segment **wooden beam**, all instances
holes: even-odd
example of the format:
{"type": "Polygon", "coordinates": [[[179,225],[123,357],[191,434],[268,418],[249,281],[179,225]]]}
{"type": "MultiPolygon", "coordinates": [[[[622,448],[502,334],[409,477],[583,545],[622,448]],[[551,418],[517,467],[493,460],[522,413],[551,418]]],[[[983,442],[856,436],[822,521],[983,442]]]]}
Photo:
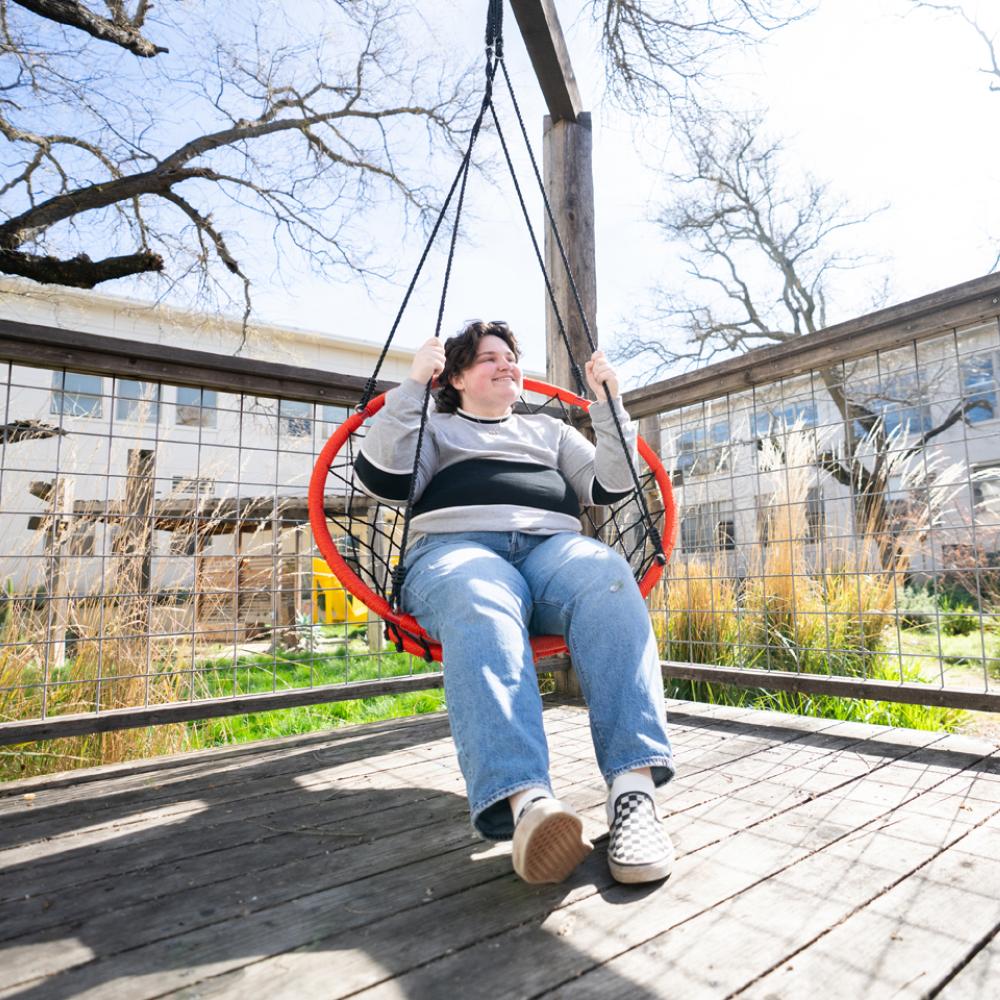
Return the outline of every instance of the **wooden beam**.
{"type": "MultiPolygon", "coordinates": [[[[358,402],[366,381],[363,377],[156,344],[0,319],[0,360],[38,368],[61,369],[140,380],[161,382],[269,397],[352,406],[358,402]]],[[[378,392],[385,391],[397,383],[379,381],[378,392]]]]}
{"type": "Polygon", "coordinates": [[[633,419],[678,409],[686,405],[716,398],[868,355],[901,347],[997,316],[1000,312],[1000,274],[991,274],[776,345],[757,348],[742,355],[628,392],[624,397],[625,405],[633,419]]]}
{"type": "Polygon", "coordinates": [[[552,120],[577,122],[582,110],[582,103],[553,0],[511,0],[512,9],[552,120]]]}
{"type": "Polygon", "coordinates": [[[735,667],[728,667],[661,660],[661,669],[664,679],[677,679],[793,693],[824,695],[843,698],[860,699],[993,712],[1000,711],[1000,691],[983,691],[936,687],[930,684],[906,683],[841,676],[820,675],[735,667]]]}
{"type": "MultiPolygon", "coordinates": [[[[135,728],[320,704],[443,687],[443,673],[429,672],[391,678],[284,691],[143,707],[117,709],[96,713],[83,713],[52,718],[0,723],[0,746],[135,728]]],[[[553,657],[537,662],[536,669],[539,673],[564,671],[567,665],[564,657],[553,657]]]]}
{"type": "MultiPolygon", "coordinates": [[[[198,501],[158,501],[152,513],[155,529],[162,531],[191,531],[193,521],[198,521],[198,533],[204,537],[231,534],[237,531],[255,531],[273,519],[275,497],[251,498],[209,498],[198,501]]],[[[131,515],[121,501],[75,500],[72,512],[79,521],[119,523],[130,521],[131,515]]],[[[278,497],[278,513],[284,525],[299,525],[308,523],[310,518],[307,496],[278,497]]],[[[347,512],[346,496],[328,494],[324,504],[328,515],[344,516],[347,512]]],[[[31,515],[26,528],[33,531],[46,527],[49,519],[46,515],[31,515]]],[[[363,516],[371,506],[356,496],[350,511],[355,516],[363,516]]]]}

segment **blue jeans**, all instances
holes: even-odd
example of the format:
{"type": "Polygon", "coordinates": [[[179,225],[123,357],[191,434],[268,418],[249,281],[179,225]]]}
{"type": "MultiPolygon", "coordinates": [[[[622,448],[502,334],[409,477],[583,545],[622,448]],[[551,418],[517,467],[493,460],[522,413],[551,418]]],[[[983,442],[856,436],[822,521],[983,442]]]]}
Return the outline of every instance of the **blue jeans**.
{"type": "Polygon", "coordinates": [[[550,788],[548,752],[542,724],[542,708],[529,634],[564,635],[590,711],[590,727],[598,763],[607,784],[626,771],[650,766],[656,785],[667,783],[674,771],[666,726],[663,689],[656,642],[644,602],[627,561],[603,543],[574,532],[535,536],[519,532],[467,532],[423,535],[407,553],[403,605],[443,647],[445,689],[450,724],[468,794],[473,825],[486,839],[503,840],[512,837],[513,823],[508,796],[530,787],[550,788]]]}

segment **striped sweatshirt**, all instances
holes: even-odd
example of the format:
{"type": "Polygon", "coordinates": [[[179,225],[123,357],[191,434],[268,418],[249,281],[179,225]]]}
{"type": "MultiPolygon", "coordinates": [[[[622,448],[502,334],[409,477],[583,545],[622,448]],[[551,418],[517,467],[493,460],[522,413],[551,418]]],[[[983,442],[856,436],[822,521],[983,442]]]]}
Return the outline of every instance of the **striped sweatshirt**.
{"type": "MultiPolygon", "coordinates": [[[[520,531],[539,535],[581,530],[581,505],[614,503],[632,492],[632,480],[608,402],[592,404],[589,411],[595,431],[596,447],[573,427],[548,415],[515,415],[489,420],[462,413],[429,412],[417,475],[411,530],[415,534],[474,531],[520,531]]],[[[387,394],[385,405],[370,422],[354,466],[357,482],[367,494],[386,504],[405,505],[409,493],[425,386],[409,378],[387,394]]],[[[614,403],[635,461],[636,432],[619,398],[614,403]]]]}

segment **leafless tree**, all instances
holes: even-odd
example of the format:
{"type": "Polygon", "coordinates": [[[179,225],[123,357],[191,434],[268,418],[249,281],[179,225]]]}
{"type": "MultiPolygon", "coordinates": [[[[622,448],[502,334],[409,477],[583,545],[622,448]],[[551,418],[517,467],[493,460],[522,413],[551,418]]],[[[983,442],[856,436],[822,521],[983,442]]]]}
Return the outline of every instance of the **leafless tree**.
{"type": "Polygon", "coordinates": [[[461,146],[475,89],[445,63],[413,56],[402,28],[400,5],[381,0],[337,0],[333,3],[290,5],[261,0],[221,7],[205,0],[182,4],[166,0],[154,10],[148,0],[105,0],[103,12],[78,0],[0,0],[0,133],[5,141],[0,168],[0,272],[83,289],[123,277],[158,274],[171,283],[194,283],[200,291],[242,297],[248,316],[250,280],[289,259],[326,271],[345,268],[364,277],[373,266],[364,210],[392,196],[421,218],[436,201],[437,187],[428,165],[443,150],[453,155],[461,146]]]}
{"type": "Polygon", "coordinates": [[[647,112],[690,102],[716,77],[715,67],[729,46],[749,44],[807,15],[814,8],[810,0],[589,0],[590,15],[601,28],[601,40],[610,92],[623,104],[647,112]]]}
{"type": "Polygon", "coordinates": [[[840,231],[863,224],[874,214],[852,215],[826,184],[808,177],[795,187],[785,183],[782,144],[765,138],[760,117],[701,113],[680,118],[678,130],[686,166],[665,178],[667,187],[678,193],[656,219],[665,237],[684,248],[681,258],[691,279],[690,292],[659,289],[654,314],[619,345],[618,354],[625,361],[643,357],[653,378],[681,365],[708,362],[725,355],[815,332],[826,324],[828,287],[838,271],[858,268],[872,262],[864,256],[843,251],[834,238],[840,231]],[[672,342],[647,336],[643,328],[652,325],[671,330],[672,342]]]}
{"type": "MultiPolygon", "coordinates": [[[[827,305],[838,273],[866,266],[872,259],[845,249],[840,234],[866,223],[874,213],[855,215],[823,183],[808,177],[797,185],[787,182],[781,144],[765,139],[760,118],[700,114],[683,122],[688,169],[668,179],[678,194],[658,220],[666,236],[687,248],[683,256],[691,282],[691,292],[660,290],[655,310],[616,344],[617,360],[643,362],[649,377],[660,377],[679,366],[696,364],[820,331],[827,323],[827,305]],[[650,329],[667,329],[675,339],[671,342],[649,334],[650,329]]],[[[841,417],[844,429],[844,443],[819,455],[820,467],[852,492],[858,528],[878,538],[884,563],[890,564],[895,543],[889,527],[888,487],[894,470],[957,422],[970,419],[972,410],[987,404],[978,399],[959,403],[934,427],[922,423],[902,440],[886,426],[884,411],[917,405],[929,386],[915,386],[904,379],[867,388],[860,369],[829,368],[818,373],[841,417]]]]}

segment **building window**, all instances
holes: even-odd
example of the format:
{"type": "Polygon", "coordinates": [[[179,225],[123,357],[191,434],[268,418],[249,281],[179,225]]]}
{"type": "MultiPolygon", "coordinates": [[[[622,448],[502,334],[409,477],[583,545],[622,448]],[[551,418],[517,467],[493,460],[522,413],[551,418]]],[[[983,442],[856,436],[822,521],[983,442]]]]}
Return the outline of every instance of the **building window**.
{"type": "Polygon", "coordinates": [[[681,547],[683,552],[688,553],[706,552],[712,550],[731,550],[736,547],[735,520],[731,506],[716,502],[696,505],[686,508],[683,515],[681,525],[681,547]]]}
{"type": "Polygon", "coordinates": [[[119,379],[116,386],[116,396],[115,415],[117,420],[141,421],[151,423],[159,423],[159,413],[160,386],[155,383],[123,379],[119,379]]]}
{"type": "Polygon", "coordinates": [[[998,405],[995,360],[992,355],[968,360],[962,363],[962,384],[966,419],[971,424],[993,419],[998,415],[998,405]]]}
{"type": "Polygon", "coordinates": [[[102,413],[103,377],[73,372],[61,372],[55,371],[53,375],[50,413],[77,417],[100,418],[102,413]]]}
{"type": "Polygon", "coordinates": [[[325,426],[323,431],[328,435],[332,434],[348,417],[352,415],[353,411],[350,407],[327,404],[321,405],[321,418],[325,426]]]}
{"type": "Polygon", "coordinates": [[[217,427],[217,420],[218,394],[216,390],[212,390],[193,387],[178,386],[176,400],[176,424],[183,426],[208,427],[217,427]]]}
{"type": "Polygon", "coordinates": [[[313,404],[303,401],[280,400],[279,409],[281,420],[281,432],[291,437],[303,438],[311,436],[313,423],[311,413],[313,404]]]}
{"type": "Polygon", "coordinates": [[[793,429],[802,429],[816,426],[818,422],[818,414],[816,405],[812,403],[805,404],[795,403],[778,409],[755,413],[752,418],[753,437],[758,439],[793,429]]]}
{"type": "Polygon", "coordinates": [[[171,492],[176,495],[189,496],[199,496],[203,498],[213,494],[215,487],[215,479],[207,477],[191,477],[180,475],[173,475],[171,492]]]}
{"type": "Polygon", "coordinates": [[[725,421],[706,427],[701,427],[681,432],[678,437],[675,470],[685,476],[706,475],[727,471],[728,467],[729,445],[730,440],[729,423],[725,421]]]}
{"type": "Polygon", "coordinates": [[[914,375],[888,379],[879,385],[876,392],[869,396],[852,396],[850,401],[853,405],[867,411],[869,415],[860,416],[855,419],[853,427],[856,437],[865,437],[873,432],[880,425],[886,435],[900,434],[907,435],[923,434],[934,426],[930,407],[918,378],[914,375]]]}

